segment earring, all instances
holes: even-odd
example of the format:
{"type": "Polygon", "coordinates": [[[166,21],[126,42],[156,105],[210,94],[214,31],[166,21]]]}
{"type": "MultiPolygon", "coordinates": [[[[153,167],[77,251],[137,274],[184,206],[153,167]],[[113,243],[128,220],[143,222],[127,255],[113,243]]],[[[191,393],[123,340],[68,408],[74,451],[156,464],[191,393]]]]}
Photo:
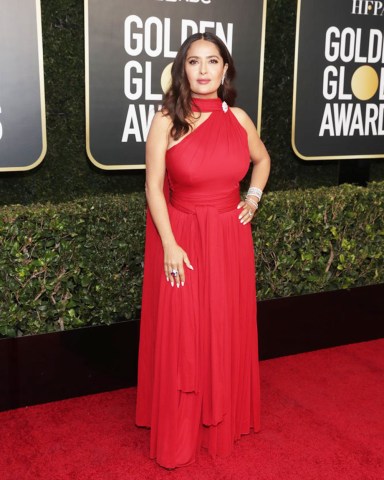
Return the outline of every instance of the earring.
{"type": "Polygon", "coordinates": [[[221,81],[221,85],[225,84],[224,83],[225,77],[225,73],[222,77],[221,81]]]}

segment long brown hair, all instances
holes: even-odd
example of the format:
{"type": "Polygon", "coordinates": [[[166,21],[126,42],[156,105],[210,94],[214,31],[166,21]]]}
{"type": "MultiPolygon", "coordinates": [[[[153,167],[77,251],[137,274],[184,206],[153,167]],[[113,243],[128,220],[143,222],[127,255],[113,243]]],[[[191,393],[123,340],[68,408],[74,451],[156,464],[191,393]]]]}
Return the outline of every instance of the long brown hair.
{"type": "Polygon", "coordinates": [[[171,136],[176,140],[189,132],[191,126],[187,119],[192,114],[191,105],[191,90],[185,70],[186,57],[189,49],[193,42],[200,40],[205,40],[211,42],[216,45],[225,64],[229,64],[224,80],[224,84],[219,86],[218,93],[218,97],[226,101],[229,106],[232,106],[236,97],[236,91],[232,84],[235,77],[235,69],[233,60],[224,42],[214,34],[209,32],[204,33],[197,33],[190,36],[183,42],[177,54],[171,70],[172,83],[169,89],[164,96],[163,107],[163,112],[170,116],[173,123],[173,127],[171,131],[171,136]]]}

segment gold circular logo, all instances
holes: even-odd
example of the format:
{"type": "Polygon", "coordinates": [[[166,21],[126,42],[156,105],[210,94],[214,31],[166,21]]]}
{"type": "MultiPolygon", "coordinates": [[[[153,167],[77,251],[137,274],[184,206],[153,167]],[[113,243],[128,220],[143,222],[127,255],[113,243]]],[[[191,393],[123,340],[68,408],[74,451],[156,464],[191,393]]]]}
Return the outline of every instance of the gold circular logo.
{"type": "Polygon", "coordinates": [[[379,80],[378,75],[374,68],[367,65],[365,65],[360,67],[354,72],[351,83],[352,92],[358,99],[362,101],[371,99],[377,91],[379,86],[379,80]]]}
{"type": "Polygon", "coordinates": [[[166,93],[169,89],[171,85],[171,70],[173,63],[172,61],[172,63],[168,64],[164,69],[161,76],[161,87],[164,93],[166,93]]]}

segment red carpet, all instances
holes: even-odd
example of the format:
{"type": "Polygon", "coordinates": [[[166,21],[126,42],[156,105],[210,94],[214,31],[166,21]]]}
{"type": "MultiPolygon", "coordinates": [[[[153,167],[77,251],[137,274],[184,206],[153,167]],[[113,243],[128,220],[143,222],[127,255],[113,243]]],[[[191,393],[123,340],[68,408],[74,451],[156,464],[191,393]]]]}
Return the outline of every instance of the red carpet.
{"type": "Polygon", "coordinates": [[[380,480],[384,479],[384,339],[270,360],[261,363],[262,387],[262,431],[242,438],[236,445],[232,457],[213,460],[203,451],[194,465],[168,472],[148,459],[149,443],[149,431],[134,427],[135,388],[131,388],[40,405],[0,413],[0,479],[5,480],[65,480],[188,479],[235,480],[240,479],[277,480],[380,480]]]}

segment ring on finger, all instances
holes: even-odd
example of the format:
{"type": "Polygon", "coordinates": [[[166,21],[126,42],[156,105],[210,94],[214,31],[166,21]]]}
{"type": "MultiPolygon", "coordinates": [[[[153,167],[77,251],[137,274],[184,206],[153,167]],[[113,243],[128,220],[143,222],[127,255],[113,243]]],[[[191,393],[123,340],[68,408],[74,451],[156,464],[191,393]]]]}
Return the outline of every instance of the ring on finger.
{"type": "Polygon", "coordinates": [[[170,272],[173,277],[174,277],[178,276],[178,270],[174,269],[173,268],[171,272],[170,272]]]}

